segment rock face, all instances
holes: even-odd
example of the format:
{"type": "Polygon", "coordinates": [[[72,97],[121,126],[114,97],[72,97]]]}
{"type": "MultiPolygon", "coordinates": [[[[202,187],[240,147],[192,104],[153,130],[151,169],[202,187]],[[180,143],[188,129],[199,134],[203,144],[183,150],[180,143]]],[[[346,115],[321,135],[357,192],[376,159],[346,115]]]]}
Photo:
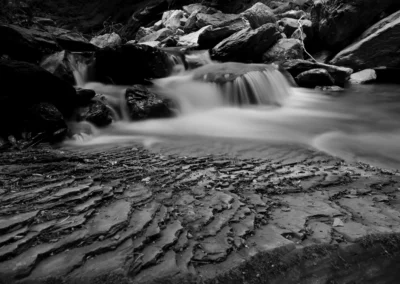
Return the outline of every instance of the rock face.
{"type": "Polygon", "coordinates": [[[329,72],[324,69],[311,69],[300,74],[296,77],[296,81],[300,87],[308,87],[312,88],[318,86],[330,86],[334,84],[334,80],[329,73],[329,72]]]}
{"type": "Polygon", "coordinates": [[[400,18],[400,11],[398,11],[383,19],[372,26],[362,33],[362,35],[355,41],[359,41],[375,33],[381,29],[388,24],[389,24],[400,18]]]}
{"type": "Polygon", "coordinates": [[[266,52],[264,53],[263,57],[263,61],[266,63],[285,61],[289,59],[303,59],[303,49],[301,44],[299,40],[295,39],[280,39],[277,43],[266,52]]]}
{"type": "Polygon", "coordinates": [[[155,94],[149,91],[145,86],[139,85],[134,85],[126,90],[126,96],[129,115],[132,120],[140,120],[142,119],[153,118],[170,117],[172,114],[169,104],[167,100],[161,98],[155,94]]]}
{"type": "Polygon", "coordinates": [[[228,21],[241,17],[235,14],[226,14],[218,12],[219,13],[212,14],[208,14],[200,13],[196,14],[196,27],[199,28],[210,25],[214,27],[218,26],[228,21]]]}
{"type": "Polygon", "coordinates": [[[4,90],[0,94],[0,132],[5,133],[18,130],[18,128],[22,122],[22,118],[29,108],[38,103],[46,102],[55,106],[65,117],[69,117],[76,106],[76,101],[77,97],[75,89],[71,85],[47,71],[35,65],[23,62],[0,60],[0,76],[4,90]]]}
{"type": "Polygon", "coordinates": [[[224,61],[237,61],[242,62],[252,60],[260,60],[263,53],[276,43],[280,35],[276,28],[275,24],[268,23],[255,30],[250,29],[252,28],[247,28],[232,35],[221,42],[211,50],[211,54],[214,59],[224,61]]]}
{"type": "Polygon", "coordinates": [[[339,49],[346,46],[373,23],[377,21],[380,14],[391,7],[393,5],[398,5],[398,1],[394,0],[332,0],[324,1],[318,0],[315,4],[311,12],[313,25],[323,43],[332,48],[339,49]]]}
{"type": "Polygon", "coordinates": [[[274,23],[276,22],[276,18],[273,12],[269,7],[262,3],[258,2],[248,9],[241,14],[242,15],[250,22],[252,28],[255,29],[267,23],[274,23]]]}
{"type": "Polygon", "coordinates": [[[199,36],[198,42],[201,48],[212,48],[220,42],[233,34],[242,30],[250,27],[249,23],[246,19],[242,18],[238,18],[224,22],[214,27],[210,27],[210,28],[203,31],[199,36]]]}
{"type": "Polygon", "coordinates": [[[107,48],[100,50],[95,53],[95,61],[92,67],[95,70],[94,81],[97,81],[109,84],[128,85],[141,83],[145,83],[148,79],[165,77],[169,74],[172,67],[167,54],[161,50],[146,45],[126,44],[113,48],[107,48]]]}
{"type": "Polygon", "coordinates": [[[385,25],[369,36],[351,45],[343,50],[330,61],[330,64],[346,66],[358,70],[372,68],[381,66],[392,67],[396,67],[400,66],[400,18],[398,18],[393,21],[385,25]]]}
{"type": "Polygon", "coordinates": [[[115,47],[121,44],[122,41],[119,35],[113,32],[114,33],[108,34],[106,34],[94,37],[90,42],[94,45],[100,48],[111,47],[115,47]]]}
{"type": "Polygon", "coordinates": [[[312,69],[323,69],[327,70],[334,80],[336,85],[343,86],[349,77],[353,72],[353,70],[349,68],[341,67],[320,63],[314,63],[306,60],[296,59],[294,60],[287,60],[286,62],[282,63],[282,67],[286,69],[293,77],[297,77],[299,74],[312,69]]]}

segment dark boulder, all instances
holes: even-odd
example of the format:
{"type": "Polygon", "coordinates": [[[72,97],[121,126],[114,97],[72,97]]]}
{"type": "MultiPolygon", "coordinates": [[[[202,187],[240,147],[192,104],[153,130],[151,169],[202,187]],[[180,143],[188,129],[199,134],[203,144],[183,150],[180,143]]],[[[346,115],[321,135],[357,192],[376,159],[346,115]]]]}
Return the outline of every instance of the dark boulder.
{"type": "Polygon", "coordinates": [[[298,59],[288,60],[282,63],[282,67],[286,69],[293,77],[297,77],[301,73],[314,69],[323,69],[327,70],[334,80],[335,85],[343,86],[349,77],[353,73],[353,69],[342,67],[336,66],[304,60],[298,59]]]}
{"type": "Polygon", "coordinates": [[[126,90],[126,97],[129,115],[132,120],[140,120],[150,118],[156,118],[169,117],[173,115],[171,108],[171,104],[168,100],[164,99],[150,91],[147,87],[140,85],[134,85],[126,90]]]}
{"type": "Polygon", "coordinates": [[[399,6],[399,2],[396,0],[330,0],[324,1],[318,0],[314,5],[311,12],[312,21],[316,32],[324,44],[329,47],[337,50],[343,48],[349,44],[372,24],[378,21],[381,14],[395,6],[399,6]]]}
{"type": "Polygon", "coordinates": [[[334,85],[334,80],[330,74],[329,73],[329,72],[324,69],[312,69],[301,73],[296,77],[296,81],[298,85],[302,87],[313,88],[317,86],[330,86],[334,85]]]}
{"type": "Polygon", "coordinates": [[[156,78],[160,78],[169,75],[172,67],[171,62],[167,54],[162,50],[145,45],[130,44],[126,44],[113,48],[107,48],[99,50],[95,53],[95,61],[91,67],[95,72],[93,80],[109,84],[126,85],[147,83],[149,79],[156,78]]]}
{"type": "Polygon", "coordinates": [[[352,68],[357,71],[359,70],[373,68],[381,66],[392,67],[400,67],[400,17],[388,23],[367,37],[349,46],[336,55],[330,62],[332,64],[346,66],[352,68]]]}
{"type": "Polygon", "coordinates": [[[258,28],[263,25],[269,23],[275,23],[277,19],[276,18],[273,12],[269,7],[262,3],[258,2],[248,9],[242,13],[240,14],[243,16],[249,21],[252,28],[254,29],[258,28]]]}
{"type": "Polygon", "coordinates": [[[234,14],[229,14],[219,13],[209,14],[200,13],[196,14],[196,28],[199,29],[206,26],[210,25],[213,27],[219,26],[225,22],[233,20],[238,18],[241,16],[234,14]]]}
{"type": "Polygon", "coordinates": [[[288,38],[292,37],[293,33],[300,28],[300,24],[303,31],[307,36],[310,40],[313,36],[312,24],[310,20],[299,20],[291,18],[283,18],[277,22],[279,27],[283,33],[285,33],[288,38]]]}
{"type": "Polygon", "coordinates": [[[12,59],[36,63],[41,60],[44,55],[53,53],[61,49],[53,36],[46,31],[42,31],[34,29],[28,29],[13,25],[0,25],[0,36],[1,40],[0,49],[0,54],[5,54],[11,57],[12,59]]]}
{"type": "Polygon", "coordinates": [[[211,50],[211,55],[213,59],[224,61],[237,61],[241,62],[254,61],[261,61],[262,54],[277,42],[280,37],[280,34],[277,29],[275,24],[268,23],[255,30],[250,29],[252,28],[247,28],[232,35],[221,42],[211,50]]]}
{"type": "Polygon", "coordinates": [[[48,32],[53,36],[58,44],[62,49],[74,52],[83,52],[94,51],[98,48],[92,44],[80,33],[67,30],[55,27],[50,26],[46,26],[45,29],[48,32]]]}
{"type": "Polygon", "coordinates": [[[23,126],[23,120],[24,114],[28,112],[31,107],[36,104],[45,102],[54,105],[62,114],[66,118],[70,117],[76,107],[77,101],[77,97],[75,89],[68,83],[40,67],[29,63],[14,61],[0,60],[0,83],[3,90],[0,94],[0,131],[2,134],[17,131],[23,126]]]}
{"type": "Polygon", "coordinates": [[[28,110],[26,118],[27,122],[26,126],[28,131],[36,134],[44,132],[49,134],[53,134],[55,132],[64,129],[68,129],[63,116],[61,113],[53,104],[45,102],[41,102],[33,105],[28,110]]]}
{"type": "Polygon", "coordinates": [[[303,49],[301,44],[299,40],[295,39],[281,39],[265,53],[264,52],[263,59],[264,63],[280,62],[285,61],[289,59],[303,59],[303,49]]]}
{"type": "Polygon", "coordinates": [[[386,25],[391,23],[400,18],[400,11],[398,11],[384,18],[380,21],[375,24],[362,33],[361,35],[355,42],[359,41],[373,34],[374,34],[381,29],[386,25]]]}
{"type": "Polygon", "coordinates": [[[105,102],[98,100],[91,100],[86,106],[81,108],[79,111],[78,117],[78,121],[80,121],[84,120],[89,122],[95,125],[95,126],[102,127],[106,126],[112,123],[113,119],[113,113],[110,107],[105,102]]]}
{"type": "Polygon", "coordinates": [[[209,29],[207,29],[199,35],[198,42],[201,48],[212,48],[220,42],[231,35],[244,29],[250,27],[249,23],[246,19],[242,18],[236,18],[232,20],[229,20],[209,29]]]}

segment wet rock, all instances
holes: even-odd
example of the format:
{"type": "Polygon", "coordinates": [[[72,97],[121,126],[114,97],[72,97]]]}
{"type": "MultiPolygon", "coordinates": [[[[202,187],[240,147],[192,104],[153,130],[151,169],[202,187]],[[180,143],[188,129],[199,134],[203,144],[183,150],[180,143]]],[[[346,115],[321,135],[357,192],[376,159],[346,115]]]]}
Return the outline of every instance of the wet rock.
{"type": "Polygon", "coordinates": [[[400,65],[398,44],[400,31],[400,17],[397,18],[367,37],[349,46],[336,55],[329,63],[336,65],[341,65],[353,68],[355,70],[360,70],[382,66],[393,67],[397,67],[400,65]]]}
{"type": "Polygon", "coordinates": [[[197,21],[197,16],[198,12],[193,12],[188,18],[184,26],[183,27],[184,32],[186,33],[190,33],[197,30],[198,29],[196,25],[197,21]]]}
{"type": "Polygon", "coordinates": [[[392,6],[399,4],[395,1],[391,0],[382,1],[376,0],[363,1],[365,0],[353,0],[349,1],[343,0],[337,1],[316,1],[312,9],[311,14],[314,27],[318,34],[320,39],[328,46],[332,48],[342,48],[346,46],[362,31],[366,30],[370,25],[376,21],[380,14],[392,6]]]}
{"type": "Polygon", "coordinates": [[[255,3],[253,6],[242,13],[240,14],[242,15],[249,21],[252,28],[255,29],[260,27],[265,24],[270,23],[274,23],[276,22],[276,18],[273,12],[269,7],[264,4],[260,2],[255,3]]]}
{"type": "Polygon", "coordinates": [[[161,50],[146,45],[126,44],[113,48],[105,48],[100,50],[95,53],[95,62],[92,67],[95,72],[94,81],[104,82],[108,84],[127,85],[146,83],[148,79],[159,78],[168,76],[172,67],[167,54],[161,50]]]}
{"type": "Polygon", "coordinates": [[[382,66],[374,68],[375,73],[376,71],[377,77],[377,81],[381,83],[397,83],[400,75],[400,68],[394,68],[382,66]]]}
{"type": "Polygon", "coordinates": [[[323,69],[327,70],[334,80],[336,85],[343,86],[349,77],[353,73],[353,69],[331,65],[320,63],[316,63],[306,60],[296,59],[294,60],[289,60],[282,63],[282,67],[286,69],[293,77],[297,77],[301,73],[313,69],[323,69]]]}
{"type": "Polygon", "coordinates": [[[181,25],[181,19],[184,15],[183,11],[181,10],[171,10],[163,13],[162,20],[164,27],[174,30],[178,29],[181,25]]]}
{"type": "Polygon", "coordinates": [[[70,60],[71,54],[68,52],[64,50],[50,55],[44,59],[40,65],[41,67],[56,76],[71,84],[71,85],[75,84],[75,80],[73,74],[73,70],[71,69],[71,65],[70,60]]]}
{"type": "Polygon", "coordinates": [[[249,23],[246,19],[242,18],[238,18],[224,22],[214,27],[209,28],[205,30],[199,35],[198,42],[201,48],[212,48],[220,42],[226,38],[239,31],[250,27],[249,23]]]}
{"type": "Polygon", "coordinates": [[[377,77],[375,70],[371,69],[366,69],[355,73],[354,73],[350,76],[350,80],[349,81],[356,84],[361,84],[368,83],[372,81],[375,81],[377,77]]]}
{"type": "MultiPolygon", "coordinates": [[[[160,27],[156,29],[151,27],[148,28],[144,27],[140,27],[136,34],[135,40],[138,41],[140,41],[142,38],[147,36],[153,33],[154,33],[155,29],[157,32],[160,28],[161,30],[161,25],[160,27]]],[[[162,26],[162,21],[161,24],[162,26]]]]}
{"type": "Polygon", "coordinates": [[[89,122],[95,125],[95,126],[102,127],[106,126],[112,123],[114,116],[114,115],[109,106],[105,103],[99,100],[93,100],[79,111],[78,120],[80,121],[84,120],[89,122]]]}
{"type": "Polygon", "coordinates": [[[155,32],[149,34],[143,37],[139,40],[140,44],[142,42],[161,41],[165,39],[173,34],[173,32],[171,29],[167,28],[163,28],[155,32]]]}
{"type": "Polygon", "coordinates": [[[168,117],[172,115],[170,104],[166,99],[162,99],[158,96],[148,90],[145,86],[139,85],[134,85],[126,90],[126,96],[129,113],[130,118],[134,120],[138,120],[150,118],[168,117]]]}
{"type": "Polygon", "coordinates": [[[36,104],[43,102],[47,102],[52,104],[61,112],[64,117],[68,118],[72,113],[76,105],[76,92],[73,87],[61,79],[53,75],[49,72],[37,66],[28,63],[13,61],[0,61],[0,75],[4,89],[0,95],[0,132],[16,131],[26,123],[22,120],[26,115],[29,108],[36,104]],[[13,121],[12,128],[8,121],[13,121]]]}
{"type": "Polygon", "coordinates": [[[97,37],[92,38],[90,42],[94,45],[100,48],[111,47],[109,48],[115,47],[121,44],[122,41],[119,35],[113,32],[113,33],[96,36],[97,37]]]}
{"type": "Polygon", "coordinates": [[[96,96],[96,92],[94,90],[88,89],[77,88],[76,90],[78,102],[79,105],[86,105],[91,102],[92,99],[96,96]]]}
{"type": "Polygon", "coordinates": [[[180,46],[184,46],[195,47],[199,46],[199,39],[202,34],[207,31],[211,29],[211,26],[207,26],[203,27],[197,31],[180,37],[178,43],[180,46]]]}
{"type": "Polygon", "coordinates": [[[329,73],[329,72],[324,69],[319,68],[321,69],[312,69],[299,74],[296,78],[296,82],[300,85],[298,86],[313,88],[317,86],[330,86],[334,84],[334,80],[329,73]]]}
{"type": "Polygon", "coordinates": [[[263,55],[263,61],[266,63],[285,61],[289,59],[303,59],[303,49],[301,44],[299,40],[295,39],[281,39],[266,52],[263,55]]]}
{"type": "Polygon", "coordinates": [[[269,23],[262,26],[255,30],[247,28],[232,35],[221,42],[211,50],[211,54],[214,59],[224,61],[237,61],[241,62],[251,60],[257,61],[261,59],[263,53],[276,43],[280,35],[274,24],[269,23]]]}

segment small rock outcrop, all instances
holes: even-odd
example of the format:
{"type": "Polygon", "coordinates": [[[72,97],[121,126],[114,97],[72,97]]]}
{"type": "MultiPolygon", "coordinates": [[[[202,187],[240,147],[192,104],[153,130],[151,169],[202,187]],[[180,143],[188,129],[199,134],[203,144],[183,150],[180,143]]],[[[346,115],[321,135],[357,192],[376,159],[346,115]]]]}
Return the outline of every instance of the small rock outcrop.
{"type": "Polygon", "coordinates": [[[352,83],[359,84],[363,84],[368,83],[377,79],[377,75],[374,69],[366,69],[355,73],[354,73],[350,76],[350,80],[348,80],[352,83]]]}
{"type": "Polygon", "coordinates": [[[320,69],[313,69],[300,73],[295,79],[299,86],[304,87],[312,88],[318,86],[331,86],[334,84],[334,80],[327,70],[319,68],[320,69]]]}
{"type": "Polygon", "coordinates": [[[254,30],[247,28],[236,33],[227,38],[214,47],[211,52],[212,58],[223,61],[235,61],[244,62],[254,60],[258,61],[261,60],[262,54],[277,42],[280,36],[275,24],[269,23],[254,30]]]}

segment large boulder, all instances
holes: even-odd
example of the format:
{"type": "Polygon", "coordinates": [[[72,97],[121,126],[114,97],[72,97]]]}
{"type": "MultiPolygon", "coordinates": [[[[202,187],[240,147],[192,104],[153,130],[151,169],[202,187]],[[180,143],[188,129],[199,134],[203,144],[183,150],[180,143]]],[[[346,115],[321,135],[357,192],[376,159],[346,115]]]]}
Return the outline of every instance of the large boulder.
{"type": "Polygon", "coordinates": [[[117,34],[113,32],[114,33],[110,33],[97,36],[92,38],[90,42],[94,45],[100,48],[111,47],[115,47],[121,44],[123,42],[122,41],[121,37],[117,34]]]}
{"type": "Polygon", "coordinates": [[[391,8],[391,6],[399,4],[397,0],[317,0],[311,11],[312,21],[315,29],[323,43],[332,48],[337,49],[343,48],[349,44],[372,24],[378,20],[380,15],[385,11],[391,8]]]}
{"type": "Polygon", "coordinates": [[[174,33],[171,29],[167,28],[163,28],[159,30],[141,38],[139,41],[140,42],[161,41],[174,34],[174,33]]]}
{"type": "Polygon", "coordinates": [[[66,118],[70,117],[77,105],[77,95],[75,89],[68,83],[40,67],[29,63],[16,61],[0,60],[0,76],[1,84],[3,89],[0,93],[0,130],[1,134],[11,133],[20,129],[23,125],[23,120],[24,114],[28,112],[34,105],[46,102],[55,106],[62,114],[66,118]]]}
{"type": "Polygon", "coordinates": [[[296,77],[296,81],[298,85],[302,87],[313,88],[317,86],[330,86],[334,85],[334,80],[327,70],[320,68],[318,69],[312,69],[301,73],[296,77]]]}
{"type": "Polygon", "coordinates": [[[351,45],[343,50],[330,61],[330,64],[346,66],[358,70],[373,68],[381,66],[392,67],[400,67],[400,18],[397,18],[379,29],[375,32],[367,37],[351,45]]]}
{"type": "Polygon", "coordinates": [[[212,49],[211,54],[214,59],[224,61],[237,61],[241,62],[254,61],[261,61],[262,54],[277,42],[280,37],[280,34],[277,29],[275,24],[269,23],[254,30],[247,28],[231,35],[231,36],[225,39],[212,49]]]}
{"type": "Polygon", "coordinates": [[[233,34],[242,30],[250,27],[249,23],[246,19],[241,17],[242,18],[238,18],[231,20],[229,20],[218,25],[205,30],[199,35],[198,42],[201,48],[212,48],[220,42],[233,34]]]}
{"type": "Polygon", "coordinates": [[[362,33],[361,36],[355,41],[359,41],[373,34],[374,34],[381,29],[386,25],[391,23],[400,18],[400,11],[397,11],[389,16],[384,18],[380,21],[375,24],[362,33]]]}
{"type": "Polygon", "coordinates": [[[293,77],[297,77],[301,73],[314,69],[323,69],[327,70],[334,80],[335,85],[343,86],[349,77],[353,72],[353,70],[349,68],[330,65],[322,63],[298,59],[288,60],[282,63],[282,67],[286,69],[293,77]]]}
{"type": "Polygon", "coordinates": [[[375,70],[373,69],[366,69],[352,74],[349,81],[352,83],[357,84],[363,84],[371,82],[376,80],[377,79],[377,75],[375,70]]]}
{"type": "Polygon", "coordinates": [[[243,16],[250,22],[252,28],[255,29],[267,23],[274,23],[276,22],[276,18],[273,12],[269,7],[262,3],[258,2],[248,9],[242,13],[240,14],[243,16]]]}
{"type": "Polygon", "coordinates": [[[171,106],[169,101],[160,97],[149,90],[149,89],[142,85],[134,85],[126,90],[126,96],[127,104],[129,115],[132,120],[140,120],[150,118],[155,118],[168,117],[172,116],[171,106]]]}
{"type": "Polygon", "coordinates": [[[291,59],[303,59],[303,49],[302,45],[299,40],[295,39],[280,39],[276,44],[263,54],[263,61],[266,63],[278,62],[285,61],[291,59]]]}
{"type": "Polygon", "coordinates": [[[42,133],[43,132],[51,134],[55,132],[64,129],[68,129],[63,116],[57,108],[53,104],[46,102],[40,102],[29,107],[28,112],[24,115],[27,120],[26,128],[34,134],[42,133]]]}
{"type": "Polygon", "coordinates": [[[127,44],[112,48],[107,48],[99,50],[95,53],[95,61],[91,67],[93,69],[95,74],[93,80],[109,84],[127,85],[147,83],[149,79],[165,77],[169,75],[172,67],[167,54],[160,49],[145,45],[131,44],[127,44]]]}

